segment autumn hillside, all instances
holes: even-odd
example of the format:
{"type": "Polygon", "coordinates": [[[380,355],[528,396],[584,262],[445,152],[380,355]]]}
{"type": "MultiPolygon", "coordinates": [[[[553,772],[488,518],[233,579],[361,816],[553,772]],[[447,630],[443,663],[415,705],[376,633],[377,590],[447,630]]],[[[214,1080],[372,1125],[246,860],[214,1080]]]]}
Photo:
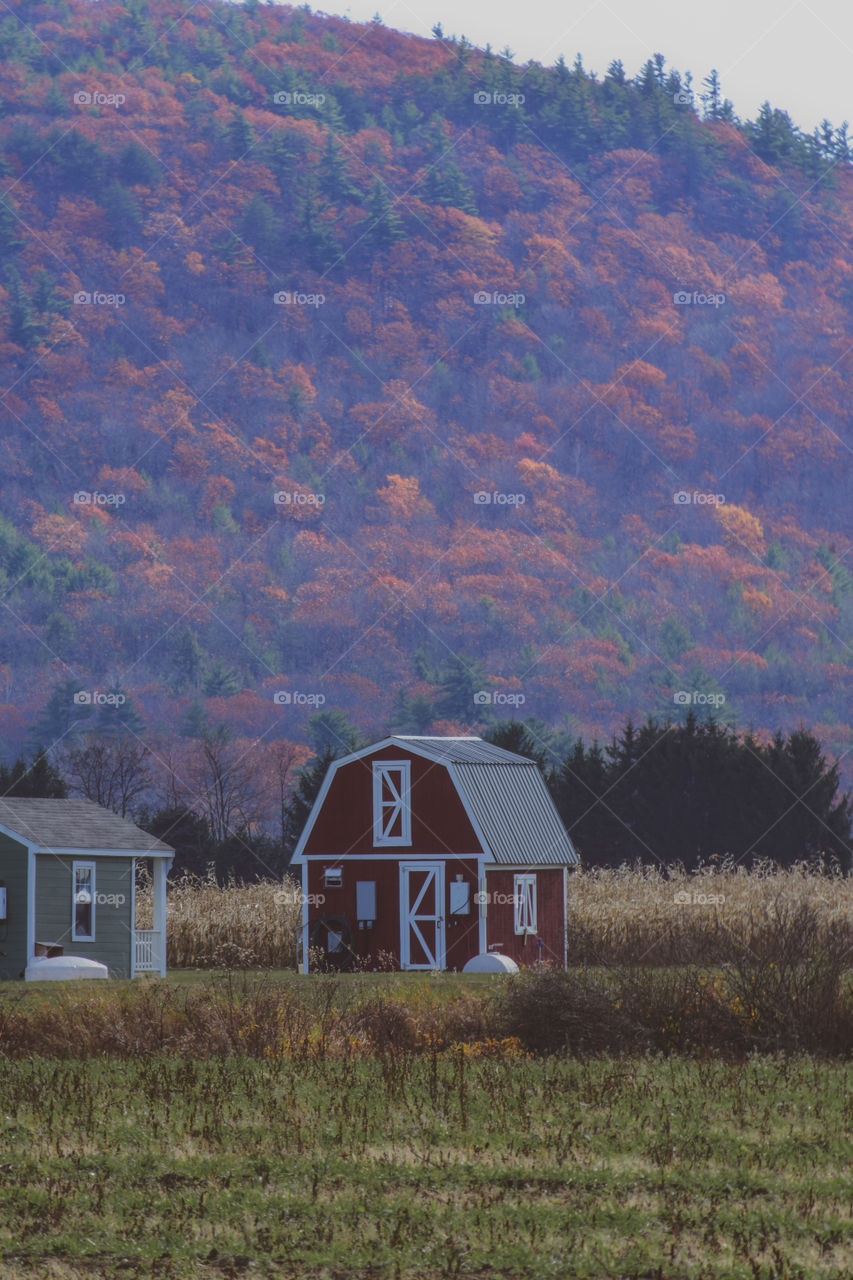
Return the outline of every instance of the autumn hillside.
{"type": "Polygon", "coordinates": [[[778,110],[742,124],[714,92],[701,102],[660,59],[631,81],[617,64],[594,78],[580,66],[523,67],[440,35],[429,41],[292,8],[160,0],[8,2],[0,18],[0,183],[2,574],[2,753],[66,738],[108,712],[74,702],[74,691],[121,691],[138,733],[165,739],[223,722],[239,737],[304,742],[307,717],[320,706],[343,711],[363,733],[464,731],[519,711],[570,733],[608,735],[628,718],[708,709],[758,731],[808,724],[832,753],[848,750],[853,689],[849,392],[853,339],[853,184],[844,129],[804,139],[778,110]]]}

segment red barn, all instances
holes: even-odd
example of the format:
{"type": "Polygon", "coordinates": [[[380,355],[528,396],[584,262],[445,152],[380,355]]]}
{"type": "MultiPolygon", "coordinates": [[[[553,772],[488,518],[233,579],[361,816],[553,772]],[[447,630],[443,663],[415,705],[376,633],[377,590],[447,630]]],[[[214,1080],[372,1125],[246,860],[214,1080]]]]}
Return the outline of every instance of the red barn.
{"type": "Polygon", "coordinates": [[[331,965],[372,967],[391,958],[400,969],[459,969],[479,953],[500,952],[524,967],[541,961],[565,966],[568,867],[578,864],[578,856],[564,829],[535,762],[473,737],[434,737],[395,735],[332,763],[293,856],[293,868],[301,869],[303,894],[303,968],[308,972],[308,947],[322,949],[331,965]]]}

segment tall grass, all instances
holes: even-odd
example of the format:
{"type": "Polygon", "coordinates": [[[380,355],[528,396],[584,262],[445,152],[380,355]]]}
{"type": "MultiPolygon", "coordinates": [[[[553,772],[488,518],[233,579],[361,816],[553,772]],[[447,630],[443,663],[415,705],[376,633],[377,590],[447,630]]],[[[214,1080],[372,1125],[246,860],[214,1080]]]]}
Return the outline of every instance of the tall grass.
{"type": "Polygon", "coordinates": [[[731,958],[732,949],[762,954],[779,934],[779,924],[808,909],[812,943],[831,939],[833,946],[853,948],[853,877],[845,877],[840,870],[825,872],[813,864],[800,863],[785,869],[766,861],[749,870],[726,860],[690,874],[679,868],[624,866],[616,870],[590,869],[571,876],[568,899],[568,961],[569,965],[616,964],[672,965],[677,964],[719,964],[731,958]]]}
{"type": "MultiPolygon", "coordinates": [[[[767,862],[750,871],[726,862],[694,873],[654,867],[623,867],[617,870],[582,870],[570,876],[568,900],[568,961],[570,965],[634,965],[719,964],[730,958],[733,946],[762,955],[778,932],[778,923],[808,907],[814,943],[831,936],[835,947],[853,947],[853,878],[802,864],[783,870],[767,862]]],[[[300,888],[295,878],[219,887],[214,880],[185,876],[168,886],[168,963],[170,967],[295,967],[301,923],[300,888]]],[[[150,927],[151,911],[150,885],[141,885],[138,897],[138,927],[150,927]]]]}
{"type": "MultiPolygon", "coordinates": [[[[247,884],[228,883],[220,887],[212,877],[202,878],[186,874],[168,885],[167,910],[167,965],[173,968],[284,968],[296,966],[302,916],[301,887],[294,877],[288,875],[281,881],[265,880],[247,884]]],[[[144,878],[137,892],[137,928],[150,928],[152,919],[151,884],[144,878]]]]}

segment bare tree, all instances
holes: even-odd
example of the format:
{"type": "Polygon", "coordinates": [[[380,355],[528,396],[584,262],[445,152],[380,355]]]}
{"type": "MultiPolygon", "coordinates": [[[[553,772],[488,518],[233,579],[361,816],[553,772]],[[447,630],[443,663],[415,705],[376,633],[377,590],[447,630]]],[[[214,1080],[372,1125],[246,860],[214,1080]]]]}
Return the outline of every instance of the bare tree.
{"type": "Polygon", "coordinates": [[[200,739],[189,761],[187,803],[207,819],[214,840],[223,841],[238,831],[253,831],[262,823],[269,809],[269,785],[256,757],[255,743],[231,740],[226,733],[211,732],[200,739]]]}
{"type": "Polygon", "coordinates": [[[61,769],[71,792],[79,794],[125,817],[135,801],[148,790],[151,783],[150,753],[145,744],[126,734],[104,738],[88,736],[66,749],[61,759],[61,769]]]}
{"type": "Polygon", "coordinates": [[[289,825],[288,806],[292,789],[290,782],[291,773],[300,755],[300,750],[295,744],[287,740],[278,740],[271,744],[267,754],[271,764],[280,824],[280,837],[282,848],[285,844],[289,825]]]}

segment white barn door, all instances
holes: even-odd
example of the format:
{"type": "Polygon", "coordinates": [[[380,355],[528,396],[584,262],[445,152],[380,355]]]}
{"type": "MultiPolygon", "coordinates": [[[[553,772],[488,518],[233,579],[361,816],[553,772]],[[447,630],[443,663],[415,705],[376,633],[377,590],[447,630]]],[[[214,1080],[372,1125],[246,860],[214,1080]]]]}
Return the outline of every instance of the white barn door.
{"type": "Polygon", "coordinates": [[[401,939],[400,956],[402,969],[444,969],[446,961],[444,907],[445,895],[445,868],[443,862],[400,862],[400,905],[401,939]]]}

